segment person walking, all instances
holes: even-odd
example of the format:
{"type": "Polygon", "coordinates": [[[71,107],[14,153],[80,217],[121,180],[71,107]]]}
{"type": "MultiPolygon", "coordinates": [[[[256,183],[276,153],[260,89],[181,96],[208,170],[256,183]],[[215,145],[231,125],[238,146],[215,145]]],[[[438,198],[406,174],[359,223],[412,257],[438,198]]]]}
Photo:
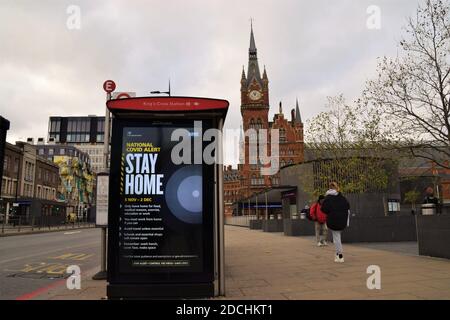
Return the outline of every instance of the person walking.
{"type": "Polygon", "coordinates": [[[349,212],[350,206],[348,201],[342,194],[339,190],[339,185],[335,182],[331,182],[329,186],[329,190],[325,193],[325,198],[321,207],[322,212],[326,214],[327,218],[326,219],[327,228],[331,230],[334,246],[335,244],[336,253],[334,261],[340,263],[344,263],[343,249],[341,239],[341,232],[348,226],[349,212]]]}
{"type": "Polygon", "coordinates": [[[310,213],[315,223],[315,232],[317,244],[318,247],[327,246],[327,239],[328,231],[326,223],[327,216],[322,212],[321,207],[325,197],[324,195],[320,195],[317,201],[311,206],[310,213]]]}
{"type": "Polygon", "coordinates": [[[425,191],[426,195],[426,196],[423,201],[423,204],[435,204],[436,214],[440,214],[440,205],[439,198],[435,197],[433,187],[429,186],[430,187],[427,187],[425,191]]]}

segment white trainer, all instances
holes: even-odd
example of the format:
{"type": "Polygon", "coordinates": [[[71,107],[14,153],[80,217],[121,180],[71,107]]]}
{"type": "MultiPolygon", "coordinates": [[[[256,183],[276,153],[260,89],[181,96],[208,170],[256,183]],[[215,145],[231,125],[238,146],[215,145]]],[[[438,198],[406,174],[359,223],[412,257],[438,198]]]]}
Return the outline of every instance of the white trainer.
{"type": "Polygon", "coordinates": [[[318,247],[322,247],[324,245],[320,242],[318,242],[317,245],[318,247]]]}
{"type": "Polygon", "coordinates": [[[343,255],[340,259],[339,255],[335,255],[335,260],[333,260],[337,263],[344,263],[344,259],[343,255]]]}

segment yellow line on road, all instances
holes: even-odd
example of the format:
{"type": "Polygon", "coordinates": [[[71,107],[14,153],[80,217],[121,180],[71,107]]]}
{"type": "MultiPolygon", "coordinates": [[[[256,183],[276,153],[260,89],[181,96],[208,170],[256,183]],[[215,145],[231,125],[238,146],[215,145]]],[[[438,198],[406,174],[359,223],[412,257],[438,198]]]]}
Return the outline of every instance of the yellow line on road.
{"type": "Polygon", "coordinates": [[[35,254],[18,257],[12,259],[0,261],[0,264],[6,263],[14,261],[21,260],[37,256],[44,255],[54,252],[66,250],[70,250],[70,249],[83,247],[88,246],[90,246],[94,244],[100,244],[100,241],[94,241],[96,242],[92,242],[85,244],[79,245],[66,247],[57,249],[40,252],[35,254]]]}

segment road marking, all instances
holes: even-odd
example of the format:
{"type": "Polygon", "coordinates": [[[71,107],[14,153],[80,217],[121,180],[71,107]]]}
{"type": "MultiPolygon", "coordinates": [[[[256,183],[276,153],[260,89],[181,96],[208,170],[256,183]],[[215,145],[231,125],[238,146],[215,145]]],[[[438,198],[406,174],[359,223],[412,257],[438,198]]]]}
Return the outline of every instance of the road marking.
{"type": "Polygon", "coordinates": [[[59,256],[53,257],[49,257],[50,259],[61,260],[70,260],[81,261],[86,260],[93,256],[93,254],[75,253],[67,253],[59,256]]]}
{"type": "Polygon", "coordinates": [[[15,300],[28,300],[32,299],[37,296],[43,293],[47,292],[51,289],[55,287],[59,286],[65,283],[66,283],[66,279],[64,279],[55,282],[49,285],[38,289],[29,293],[24,294],[16,298],[15,300]]]}
{"type": "Polygon", "coordinates": [[[35,257],[36,256],[40,256],[45,254],[49,254],[53,252],[56,252],[64,250],[68,250],[81,247],[90,246],[94,245],[95,244],[99,244],[99,241],[94,241],[96,242],[92,242],[84,244],[62,248],[55,249],[47,251],[36,253],[36,254],[19,257],[14,258],[7,260],[0,261],[0,264],[6,263],[18,260],[23,260],[29,258],[35,257]]]}
{"type": "Polygon", "coordinates": [[[74,231],[72,232],[64,232],[64,235],[69,235],[74,234],[81,233],[81,231],[74,231]]]}

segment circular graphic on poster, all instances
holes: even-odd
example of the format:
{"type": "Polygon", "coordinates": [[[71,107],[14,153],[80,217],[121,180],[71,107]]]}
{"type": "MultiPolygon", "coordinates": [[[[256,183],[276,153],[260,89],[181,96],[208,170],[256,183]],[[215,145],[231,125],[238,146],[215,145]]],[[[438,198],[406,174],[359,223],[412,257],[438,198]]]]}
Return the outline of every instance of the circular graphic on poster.
{"type": "Polygon", "coordinates": [[[178,219],[189,224],[201,224],[202,222],[203,201],[202,196],[202,167],[199,165],[190,165],[177,170],[170,178],[166,186],[166,194],[165,194],[167,205],[172,215],[173,215],[178,219]]]}

